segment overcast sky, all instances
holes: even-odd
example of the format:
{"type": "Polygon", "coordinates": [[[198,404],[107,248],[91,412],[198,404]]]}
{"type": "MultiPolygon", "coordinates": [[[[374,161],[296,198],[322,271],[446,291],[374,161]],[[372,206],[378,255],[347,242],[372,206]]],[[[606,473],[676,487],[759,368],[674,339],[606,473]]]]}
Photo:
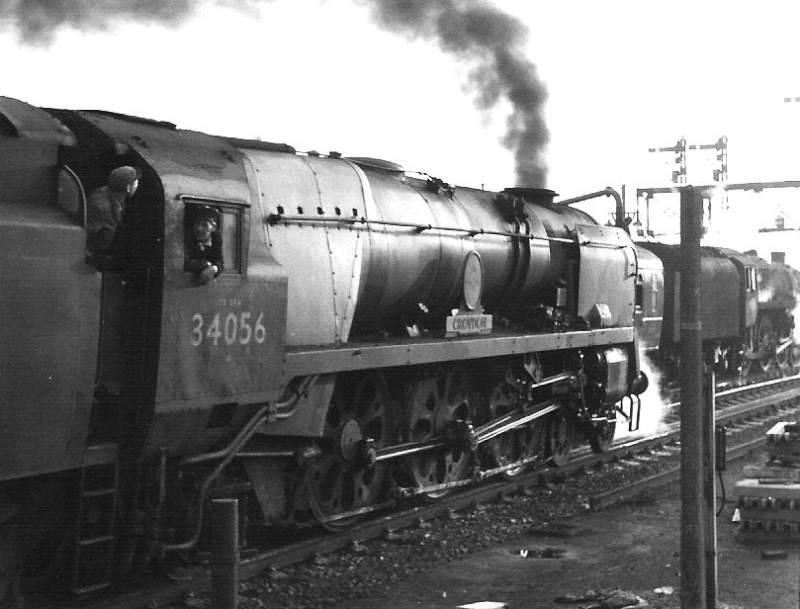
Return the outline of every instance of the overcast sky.
{"type": "MultiPolygon", "coordinates": [[[[512,106],[501,94],[495,105],[484,109],[492,91],[479,93],[469,82],[476,68],[485,68],[478,55],[450,52],[424,29],[401,28],[399,33],[379,24],[368,4],[391,8],[415,5],[416,1],[320,0],[232,0],[154,3],[164,15],[144,12],[145,18],[107,19],[107,9],[127,4],[122,0],[62,2],[57,20],[49,22],[30,0],[0,0],[0,57],[4,58],[1,94],[41,106],[80,109],[97,108],[174,122],[181,128],[289,143],[300,150],[339,151],[346,155],[382,157],[456,184],[497,189],[518,184],[514,154],[502,144],[512,106]],[[70,18],[67,7],[98,7],[70,18]]],[[[637,186],[668,185],[673,155],[648,153],[650,147],[670,146],[683,135],[694,144],[714,143],[723,133],[729,137],[729,168],[731,181],[798,179],[796,161],[800,103],[784,103],[784,97],[800,96],[800,52],[795,39],[800,7],[796,2],[691,2],[495,0],[487,3],[520,27],[513,38],[497,33],[518,53],[548,94],[542,111],[550,142],[543,150],[547,186],[566,196],[626,184],[629,208],[637,186]]],[[[714,165],[709,155],[689,154],[690,179],[697,183],[709,180],[714,165]]],[[[459,11],[479,3],[439,0],[459,11]]],[[[127,5],[147,9],[147,0],[128,0],[127,5]]],[[[787,202],[799,196],[792,190],[781,195],[787,202]]],[[[763,213],[769,226],[774,209],[763,213]]]]}

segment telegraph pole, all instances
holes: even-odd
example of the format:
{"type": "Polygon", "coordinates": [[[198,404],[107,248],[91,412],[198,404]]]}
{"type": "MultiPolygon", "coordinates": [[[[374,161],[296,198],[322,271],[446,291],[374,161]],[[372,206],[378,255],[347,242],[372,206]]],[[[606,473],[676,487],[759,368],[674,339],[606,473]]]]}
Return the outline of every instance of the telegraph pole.
{"type": "Polygon", "coordinates": [[[681,398],[680,416],[681,462],[681,605],[682,609],[707,609],[706,530],[704,524],[705,504],[703,460],[704,452],[704,423],[700,301],[700,244],[702,233],[703,189],[690,186],[680,188],[681,249],[680,254],[681,284],[680,289],[680,353],[681,359],[680,376],[681,398]]]}

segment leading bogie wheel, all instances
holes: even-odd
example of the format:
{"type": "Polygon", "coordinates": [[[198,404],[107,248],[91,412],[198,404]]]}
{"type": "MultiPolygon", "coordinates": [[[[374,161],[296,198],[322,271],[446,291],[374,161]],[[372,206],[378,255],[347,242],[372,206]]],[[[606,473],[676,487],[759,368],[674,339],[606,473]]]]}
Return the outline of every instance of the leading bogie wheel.
{"type": "Polygon", "coordinates": [[[589,436],[589,442],[593,451],[597,453],[603,453],[608,451],[613,444],[617,424],[615,420],[597,423],[589,436]]]}

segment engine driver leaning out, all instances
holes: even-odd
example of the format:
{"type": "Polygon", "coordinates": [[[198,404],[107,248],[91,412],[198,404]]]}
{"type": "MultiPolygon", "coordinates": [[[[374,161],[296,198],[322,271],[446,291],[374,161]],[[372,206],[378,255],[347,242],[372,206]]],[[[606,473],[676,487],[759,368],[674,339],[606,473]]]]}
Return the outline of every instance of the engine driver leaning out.
{"type": "Polygon", "coordinates": [[[114,252],[114,244],[115,238],[122,225],[125,202],[136,193],[142,173],[140,169],[129,166],[122,166],[116,168],[110,173],[107,186],[101,187],[92,192],[87,201],[87,247],[89,255],[86,261],[100,269],[109,268],[114,252]]]}

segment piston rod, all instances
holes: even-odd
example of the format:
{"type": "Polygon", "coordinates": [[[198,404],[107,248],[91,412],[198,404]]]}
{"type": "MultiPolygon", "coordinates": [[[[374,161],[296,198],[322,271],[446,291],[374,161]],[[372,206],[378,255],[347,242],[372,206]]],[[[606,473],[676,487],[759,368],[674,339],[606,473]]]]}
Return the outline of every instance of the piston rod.
{"type": "MultiPolygon", "coordinates": [[[[474,444],[481,444],[529,423],[534,420],[545,416],[561,408],[561,400],[552,399],[522,410],[504,415],[480,427],[474,431],[474,444]]],[[[407,456],[446,446],[453,442],[444,439],[434,438],[418,442],[411,442],[377,450],[371,462],[385,461],[391,459],[407,456]]]]}

